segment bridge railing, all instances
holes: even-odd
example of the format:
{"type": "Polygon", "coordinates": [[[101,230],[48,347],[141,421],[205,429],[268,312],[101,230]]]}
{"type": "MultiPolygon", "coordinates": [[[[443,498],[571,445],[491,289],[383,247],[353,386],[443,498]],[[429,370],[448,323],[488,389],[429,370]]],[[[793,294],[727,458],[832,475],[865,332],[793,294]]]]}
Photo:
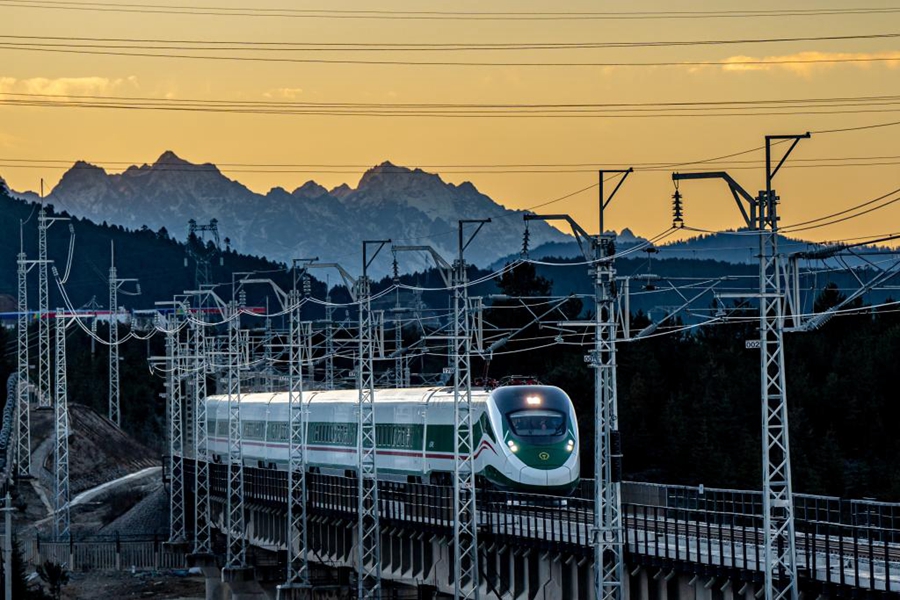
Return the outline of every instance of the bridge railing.
{"type": "Polygon", "coordinates": [[[163,538],[142,536],[138,537],[110,536],[91,539],[58,542],[45,540],[38,536],[23,543],[24,558],[27,562],[37,566],[47,560],[62,565],[68,570],[77,572],[95,570],[142,570],[183,569],[186,565],[186,548],[165,544],[163,538]]]}
{"type": "Polygon", "coordinates": [[[557,497],[487,489],[480,491],[478,499],[481,526],[486,531],[499,538],[534,540],[539,547],[552,549],[563,545],[574,546],[590,546],[590,528],[592,524],[593,500],[576,497],[557,497]]]}
{"type": "MultiPolygon", "coordinates": [[[[624,504],[630,504],[699,510],[726,514],[763,515],[762,496],[760,491],[637,482],[622,482],[622,500],[624,504]]],[[[872,500],[849,500],[832,496],[805,494],[793,494],[795,519],[816,522],[825,522],[900,530],[900,503],[881,502],[872,500]]],[[[583,497],[589,497],[593,492],[593,480],[582,479],[578,492],[583,497]]]]}

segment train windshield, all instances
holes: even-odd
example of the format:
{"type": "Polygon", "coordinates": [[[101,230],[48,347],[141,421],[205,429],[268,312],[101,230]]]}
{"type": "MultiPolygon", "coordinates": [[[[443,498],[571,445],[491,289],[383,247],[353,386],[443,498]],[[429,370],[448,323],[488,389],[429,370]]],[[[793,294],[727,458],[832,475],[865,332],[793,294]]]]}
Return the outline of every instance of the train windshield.
{"type": "Polygon", "coordinates": [[[548,437],[564,435],[566,420],[563,413],[551,410],[521,410],[509,414],[508,418],[514,433],[521,436],[536,437],[548,437]]]}

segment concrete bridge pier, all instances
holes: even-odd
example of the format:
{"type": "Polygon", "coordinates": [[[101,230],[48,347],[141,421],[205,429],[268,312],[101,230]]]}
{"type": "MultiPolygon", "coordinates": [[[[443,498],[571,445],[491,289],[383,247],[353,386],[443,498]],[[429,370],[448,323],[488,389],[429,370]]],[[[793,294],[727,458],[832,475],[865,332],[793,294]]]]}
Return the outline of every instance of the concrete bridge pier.
{"type": "Polygon", "coordinates": [[[215,556],[211,554],[192,554],[187,556],[187,563],[190,568],[198,568],[203,574],[205,578],[205,600],[226,600],[227,589],[222,581],[221,570],[219,567],[215,556]]]}
{"type": "Polygon", "coordinates": [[[256,578],[255,571],[252,567],[228,567],[221,570],[221,579],[230,592],[230,600],[269,600],[269,597],[256,578]]]}

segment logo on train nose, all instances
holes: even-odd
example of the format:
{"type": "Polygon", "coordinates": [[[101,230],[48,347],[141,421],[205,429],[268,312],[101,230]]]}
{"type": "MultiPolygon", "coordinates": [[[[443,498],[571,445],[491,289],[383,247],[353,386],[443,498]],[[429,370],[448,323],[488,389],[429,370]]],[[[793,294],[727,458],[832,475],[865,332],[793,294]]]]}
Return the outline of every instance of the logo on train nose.
{"type": "Polygon", "coordinates": [[[539,455],[539,458],[544,461],[548,460],[550,457],[549,453],[545,452],[541,452],[539,455]]]}

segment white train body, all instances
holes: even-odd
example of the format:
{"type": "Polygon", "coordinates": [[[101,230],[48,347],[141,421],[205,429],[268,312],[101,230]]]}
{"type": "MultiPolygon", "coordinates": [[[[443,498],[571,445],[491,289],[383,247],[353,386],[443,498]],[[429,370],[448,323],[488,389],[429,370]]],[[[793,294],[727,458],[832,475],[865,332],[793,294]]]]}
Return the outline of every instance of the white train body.
{"type": "MultiPolygon", "coordinates": [[[[507,386],[490,391],[472,390],[475,472],[501,489],[568,492],[579,480],[579,443],[577,421],[571,401],[561,389],[550,386],[507,386]]],[[[453,388],[377,389],[374,398],[376,429],[376,467],[380,477],[429,482],[450,482],[454,467],[453,440],[453,388]]],[[[312,471],[351,474],[357,469],[358,390],[338,390],[305,392],[303,399],[306,409],[306,465],[312,471]]],[[[288,461],[288,392],[242,394],[240,405],[243,459],[246,465],[284,469],[288,461]]],[[[215,460],[228,462],[228,405],[226,396],[208,397],[209,450],[215,460]]]]}

